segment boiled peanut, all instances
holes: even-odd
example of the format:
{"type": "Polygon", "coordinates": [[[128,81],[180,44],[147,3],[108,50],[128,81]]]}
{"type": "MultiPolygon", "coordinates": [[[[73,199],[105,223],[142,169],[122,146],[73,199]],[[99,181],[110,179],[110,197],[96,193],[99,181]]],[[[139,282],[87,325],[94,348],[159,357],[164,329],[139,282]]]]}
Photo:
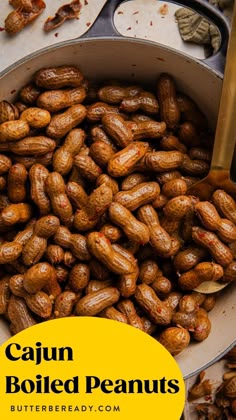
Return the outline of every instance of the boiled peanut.
{"type": "Polygon", "coordinates": [[[109,208],[109,215],[113,223],[119,226],[124,232],[129,239],[144,244],[148,242],[150,237],[149,230],[145,224],[138,221],[127,208],[118,203],[113,202],[109,208]]]}
{"type": "Polygon", "coordinates": [[[222,216],[228,219],[235,224],[236,222],[236,204],[233,198],[223,190],[217,190],[213,193],[212,197],[213,203],[222,216]]]}
{"type": "Polygon", "coordinates": [[[150,92],[144,91],[140,91],[137,95],[130,97],[124,97],[120,105],[120,110],[129,113],[135,112],[139,110],[146,112],[148,114],[154,114],[158,113],[159,109],[159,105],[155,95],[150,92]]]}
{"type": "Polygon", "coordinates": [[[93,316],[97,314],[107,307],[108,307],[116,303],[119,299],[120,294],[118,290],[114,287],[107,287],[107,288],[91,293],[79,300],[76,306],[75,311],[77,315],[84,316],[93,316]]]}
{"type": "Polygon", "coordinates": [[[111,188],[103,184],[93,191],[91,195],[90,195],[86,204],[82,209],[77,211],[74,218],[74,225],[77,230],[82,231],[90,230],[92,228],[96,225],[98,221],[100,216],[104,213],[111,203],[113,196],[111,188]]]}
{"type": "Polygon", "coordinates": [[[41,90],[32,83],[30,83],[26,85],[20,90],[19,95],[20,99],[26,104],[32,105],[37,99],[41,92],[41,90]]]}
{"type": "Polygon", "coordinates": [[[39,262],[47,247],[47,240],[49,237],[54,235],[59,226],[59,220],[57,217],[50,215],[41,218],[37,221],[34,227],[34,233],[28,241],[23,248],[22,256],[24,264],[28,266],[39,262]]]}
{"type": "Polygon", "coordinates": [[[159,268],[155,260],[147,259],[140,265],[139,278],[141,281],[142,282],[148,284],[153,283],[157,276],[159,272],[159,268]]]}
{"type": "Polygon", "coordinates": [[[99,313],[99,315],[100,317],[110,319],[115,321],[122,322],[127,324],[128,322],[126,315],[119,311],[113,306],[111,306],[104,309],[104,310],[99,313]]]}
{"type": "Polygon", "coordinates": [[[123,191],[119,192],[115,195],[114,200],[115,201],[125,206],[128,210],[133,211],[145,204],[152,203],[156,198],[160,192],[160,186],[155,182],[146,182],[142,183],[128,191],[124,192],[123,191]]]}
{"type": "Polygon", "coordinates": [[[65,108],[82,103],[86,96],[86,91],[84,87],[80,86],[73,89],[57,90],[46,91],[40,94],[37,98],[37,106],[46,110],[53,113],[57,112],[65,108]]]}
{"type": "Polygon", "coordinates": [[[133,142],[120,151],[113,155],[110,159],[108,163],[108,171],[111,176],[119,177],[120,176],[126,176],[135,165],[145,154],[149,147],[148,143],[140,142],[133,142]]]}
{"type": "Polygon", "coordinates": [[[186,329],[177,327],[169,327],[161,333],[158,339],[159,342],[174,356],[175,356],[185,349],[188,345],[190,341],[190,335],[188,331],[186,329]]]}
{"type": "Polygon", "coordinates": [[[137,286],[135,293],[135,298],[137,302],[141,307],[148,315],[154,323],[162,325],[166,325],[170,324],[172,314],[170,308],[161,301],[157,296],[153,289],[149,286],[143,283],[143,284],[137,286]]]}
{"type": "Polygon", "coordinates": [[[31,194],[31,198],[37,206],[39,209],[41,215],[45,215],[49,213],[51,208],[50,201],[47,195],[46,194],[46,190],[45,186],[47,178],[49,174],[48,170],[43,165],[39,164],[35,164],[30,168],[29,175],[31,188],[30,192],[31,194]]]}
{"type": "Polygon", "coordinates": [[[88,234],[87,240],[89,251],[111,271],[118,274],[127,274],[133,272],[134,268],[133,269],[133,264],[129,262],[126,258],[122,256],[118,253],[113,250],[110,241],[102,233],[98,232],[93,232],[88,234]]]}
{"type": "Polygon", "coordinates": [[[49,124],[51,120],[51,116],[50,113],[46,110],[40,108],[34,107],[30,107],[23,111],[20,116],[20,119],[27,122],[29,125],[31,127],[39,129],[45,127],[49,124]]]}
{"type": "Polygon", "coordinates": [[[169,75],[162,73],[158,79],[157,88],[157,96],[159,101],[161,117],[166,122],[167,126],[171,129],[176,127],[179,122],[180,118],[180,111],[177,100],[175,87],[173,79],[169,75]]]}
{"type": "Polygon", "coordinates": [[[121,148],[128,146],[133,140],[133,135],[131,130],[126,123],[122,116],[110,113],[106,113],[102,118],[102,124],[105,131],[115,142],[118,146],[123,147],[121,148]]]}
{"type": "Polygon", "coordinates": [[[136,328],[141,329],[143,332],[144,330],[144,324],[142,320],[138,315],[132,301],[128,299],[127,299],[120,301],[117,305],[118,309],[127,317],[128,323],[129,324],[136,328]]]}
{"type": "Polygon", "coordinates": [[[76,264],[71,270],[69,276],[69,284],[73,291],[77,292],[86,288],[89,282],[90,278],[90,270],[88,265],[84,264],[80,263],[82,264],[76,264]]]}
{"type": "Polygon", "coordinates": [[[76,295],[74,292],[70,291],[65,291],[57,295],[55,302],[54,309],[54,315],[58,318],[71,316],[73,308],[76,301],[76,295]]]}
{"type": "Polygon", "coordinates": [[[169,235],[160,225],[158,216],[154,208],[150,205],[146,205],[139,208],[138,213],[138,218],[144,223],[148,226],[150,234],[150,241],[151,245],[156,249],[157,255],[165,257],[165,255],[169,253],[171,249],[172,244],[171,243],[171,239],[169,235]]]}
{"type": "Polygon", "coordinates": [[[70,107],[65,111],[63,113],[57,114],[52,117],[51,121],[48,126],[46,131],[48,136],[54,138],[61,138],[68,134],[70,130],[77,126],[83,121],[86,116],[86,109],[83,105],[79,104],[78,105],[74,105],[70,107]]]}
{"type": "Polygon", "coordinates": [[[17,297],[12,295],[9,302],[8,308],[8,312],[7,312],[9,319],[12,323],[14,327],[14,333],[17,333],[23,330],[36,324],[36,321],[31,314],[23,298],[17,297]]]}
{"type": "Polygon", "coordinates": [[[183,153],[176,151],[170,151],[172,152],[166,151],[161,151],[157,152],[147,153],[146,158],[145,156],[145,161],[147,168],[156,172],[163,172],[176,169],[180,167],[181,167],[182,164],[185,156],[183,153]]]}
{"type": "Polygon", "coordinates": [[[168,135],[161,139],[160,144],[163,150],[168,151],[170,151],[175,150],[183,153],[187,153],[187,147],[182,143],[179,140],[176,136],[172,135],[168,135]]]}
{"type": "Polygon", "coordinates": [[[57,172],[53,172],[48,175],[45,184],[46,193],[48,194],[54,214],[58,216],[62,222],[68,225],[72,224],[72,220],[73,210],[71,204],[65,192],[65,186],[64,181],[61,175],[57,172]]]}
{"type": "Polygon", "coordinates": [[[86,156],[79,154],[77,156],[76,154],[74,161],[74,165],[78,168],[81,175],[89,181],[94,182],[98,178],[102,171],[101,169],[94,161],[90,156],[86,156]]]}
{"type": "Polygon", "coordinates": [[[186,194],[187,190],[187,185],[184,179],[178,178],[177,179],[173,179],[169,181],[165,182],[162,188],[162,193],[168,197],[169,198],[177,197],[178,196],[182,196],[186,194]]]}
{"type": "Polygon", "coordinates": [[[20,120],[7,121],[0,124],[0,142],[15,142],[24,138],[29,135],[30,129],[30,128],[29,124],[25,121],[20,119],[20,120]]]}
{"type": "Polygon", "coordinates": [[[196,226],[192,228],[192,237],[195,242],[200,245],[206,248],[218,264],[222,265],[224,267],[231,263],[233,259],[233,256],[229,248],[219,240],[217,236],[213,233],[209,231],[207,231],[199,227],[196,226]]]}
{"type": "Polygon", "coordinates": [[[133,122],[132,124],[130,123],[126,125],[130,125],[130,128],[133,134],[133,140],[135,141],[139,141],[145,139],[159,139],[165,134],[166,130],[166,126],[165,122],[158,122],[153,120],[149,120],[147,121],[133,122]]]}
{"type": "Polygon", "coordinates": [[[0,314],[5,314],[7,313],[7,309],[10,298],[9,280],[10,276],[6,275],[0,279],[0,314]]]}
{"type": "Polygon", "coordinates": [[[0,155],[0,175],[2,175],[8,172],[12,165],[12,163],[10,159],[6,156],[2,155],[0,155]]]}
{"type": "Polygon", "coordinates": [[[16,107],[12,104],[6,101],[0,101],[0,123],[2,123],[6,121],[9,121],[18,119],[19,115],[19,113],[16,107]]]}
{"type": "Polygon", "coordinates": [[[85,132],[81,129],[72,129],[67,136],[62,146],[54,153],[53,160],[53,165],[54,171],[59,173],[62,175],[66,175],[72,169],[73,163],[74,158],[79,152],[84,143],[85,137],[85,132]]]}
{"type": "Polygon", "coordinates": [[[87,114],[87,119],[91,122],[97,122],[101,120],[104,115],[109,114],[119,114],[119,108],[115,106],[109,105],[103,102],[97,102],[93,104],[89,106],[88,105],[87,114]]]}
{"type": "Polygon", "coordinates": [[[54,238],[55,243],[66,249],[70,249],[72,253],[77,259],[82,261],[86,261],[90,260],[91,256],[88,249],[87,244],[86,238],[82,235],[78,234],[72,234],[66,227],[62,226],[60,226],[55,233],[54,238]]]}
{"type": "Polygon", "coordinates": [[[100,100],[111,104],[118,104],[125,98],[133,97],[137,95],[138,93],[142,91],[142,88],[138,86],[129,86],[111,85],[107,85],[102,87],[98,90],[98,95],[100,100]]]}
{"type": "Polygon", "coordinates": [[[12,203],[20,203],[25,201],[26,197],[26,186],[25,186],[27,178],[27,172],[25,166],[19,163],[17,163],[12,166],[9,170],[8,175],[8,194],[9,198],[12,203]]]}
{"type": "Polygon", "coordinates": [[[59,67],[51,67],[42,69],[36,72],[35,77],[34,75],[35,82],[37,86],[42,87],[46,89],[58,89],[64,87],[75,87],[80,86],[83,80],[83,76],[77,67],[69,66],[63,66],[59,67]]]}

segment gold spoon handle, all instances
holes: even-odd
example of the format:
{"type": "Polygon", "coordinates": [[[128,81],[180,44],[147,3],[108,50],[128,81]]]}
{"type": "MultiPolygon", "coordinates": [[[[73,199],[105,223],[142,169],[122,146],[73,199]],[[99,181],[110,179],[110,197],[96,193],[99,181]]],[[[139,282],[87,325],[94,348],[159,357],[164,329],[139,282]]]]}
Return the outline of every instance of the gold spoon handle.
{"type": "Polygon", "coordinates": [[[236,140],[236,6],[235,4],[232,22],[232,26],[230,38],[228,46],[226,64],[223,83],[218,119],[214,143],[214,148],[211,165],[211,169],[220,169],[229,171],[231,166],[236,140]]]}

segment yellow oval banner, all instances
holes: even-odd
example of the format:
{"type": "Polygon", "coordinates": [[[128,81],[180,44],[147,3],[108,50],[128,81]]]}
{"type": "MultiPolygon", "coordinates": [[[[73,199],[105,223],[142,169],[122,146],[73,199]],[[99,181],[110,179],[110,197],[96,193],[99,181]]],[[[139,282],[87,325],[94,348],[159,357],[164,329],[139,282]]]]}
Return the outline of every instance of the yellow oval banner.
{"type": "Polygon", "coordinates": [[[184,407],[185,389],[181,372],[176,362],[166,349],[150,336],[135,328],[118,322],[100,318],[82,317],[72,317],[44,322],[21,332],[10,339],[0,347],[0,411],[2,419],[31,419],[87,419],[91,420],[109,419],[126,420],[135,419],[150,420],[154,419],[179,420],[184,407]]]}

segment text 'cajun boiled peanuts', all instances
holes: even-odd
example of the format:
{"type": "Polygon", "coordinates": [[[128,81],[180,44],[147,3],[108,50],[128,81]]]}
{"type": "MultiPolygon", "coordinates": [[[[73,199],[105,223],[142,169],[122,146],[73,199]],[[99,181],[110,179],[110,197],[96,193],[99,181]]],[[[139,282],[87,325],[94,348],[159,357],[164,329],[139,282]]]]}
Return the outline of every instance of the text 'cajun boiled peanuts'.
{"type": "Polygon", "coordinates": [[[147,168],[153,171],[158,172],[163,172],[171,170],[175,170],[181,166],[184,159],[184,154],[180,152],[176,151],[160,151],[156,152],[151,152],[146,154],[145,159],[145,163],[147,168]]]}
{"type": "Polygon", "coordinates": [[[115,177],[126,176],[135,165],[145,154],[148,149],[149,144],[144,142],[134,142],[124,148],[120,151],[114,154],[111,158],[108,163],[108,171],[111,176],[115,177]]]}
{"type": "Polygon", "coordinates": [[[47,239],[55,234],[59,226],[60,222],[58,218],[52,215],[41,217],[41,218],[37,220],[36,224],[34,226],[34,232],[33,234],[23,248],[22,255],[23,263],[28,266],[37,263],[41,258],[47,248],[47,239]]]}
{"type": "Polygon", "coordinates": [[[50,201],[46,193],[46,180],[49,174],[49,172],[46,167],[40,164],[34,164],[30,169],[29,173],[30,183],[30,190],[31,198],[37,206],[39,210],[41,215],[45,215],[49,213],[50,211],[51,206],[50,201]]]}
{"type": "Polygon", "coordinates": [[[105,114],[102,118],[102,124],[105,131],[115,142],[117,145],[123,148],[127,146],[133,141],[133,135],[131,130],[124,119],[120,115],[112,114],[108,113],[110,114],[105,114]]]}
{"type": "Polygon", "coordinates": [[[188,331],[184,328],[176,327],[169,327],[161,333],[159,337],[158,336],[158,341],[174,356],[175,356],[180,353],[183,349],[187,347],[190,341],[190,335],[188,331]]]}
{"type": "Polygon", "coordinates": [[[61,222],[69,226],[72,222],[73,211],[72,206],[66,194],[65,189],[65,185],[64,180],[60,174],[56,172],[51,172],[48,176],[45,183],[46,191],[50,199],[51,204],[54,214],[60,218],[61,222]]]}
{"type": "Polygon", "coordinates": [[[127,274],[133,272],[134,270],[133,264],[129,260],[118,253],[114,251],[109,240],[102,233],[98,232],[93,232],[88,234],[87,241],[88,247],[90,252],[111,271],[117,274],[127,274]]]}
{"type": "Polygon", "coordinates": [[[154,182],[145,182],[136,186],[130,190],[124,191],[119,192],[115,195],[114,200],[124,206],[131,211],[135,210],[141,206],[152,202],[156,199],[160,192],[160,188],[158,183],[154,182]]]}
{"type": "Polygon", "coordinates": [[[25,273],[23,281],[23,285],[26,291],[31,294],[37,293],[39,291],[45,286],[47,282],[50,282],[54,270],[52,266],[46,262],[42,262],[37,264],[32,267],[25,273]]]}
{"type": "Polygon", "coordinates": [[[118,203],[113,202],[109,208],[109,215],[113,223],[119,226],[124,232],[129,239],[139,243],[144,244],[148,242],[150,237],[149,230],[147,226],[143,223],[137,220],[129,210],[125,207],[118,203]]]}
{"type": "Polygon", "coordinates": [[[151,245],[156,249],[157,255],[164,257],[169,254],[172,245],[170,236],[160,225],[158,216],[155,210],[152,206],[147,204],[139,208],[138,213],[138,218],[144,223],[148,226],[150,233],[150,241],[151,245]]]}
{"type": "Polygon", "coordinates": [[[79,152],[84,143],[85,137],[86,136],[84,131],[80,129],[74,129],[70,131],[61,147],[55,151],[53,158],[53,165],[54,171],[60,173],[61,175],[65,175],[69,173],[72,168],[74,158],[79,152]]]}
{"type": "Polygon", "coordinates": [[[180,118],[180,111],[176,96],[176,91],[174,81],[171,76],[165,73],[162,73],[159,78],[157,84],[157,95],[160,107],[160,113],[162,118],[166,123],[168,128],[173,129],[178,125],[180,118]]]}
{"type": "Polygon", "coordinates": [[[229,247],[222,243],[218,237],[213,233],[209,231],[205,230],[200,227],[196,226],[195,225],[192,229],[192,237],[195,242],[200,245],[206,248],[212,256],[216,262],[224,267],[231,263],[233,259],[233,256],[231,252],[229,247]]]}
{"type": "Polygon", "coordinates": [[[147,313],[150,318],[154,323],[162,325],[166,325],[170,324],[171,320],[172,312],[169,307],[162,302],[157,296],[153,289],[149,286],[143,283],[143,284],[137,286],[135,293],[135,298],[139,306],[147,313]]]}
{"type": "Polygon", "coordinates": [[[46,131],[48,136],[54,138],[61,138],[68,134],[70,130],[77,126],[83,121],[86,116],[86,109],[83,105],[79,104],[78,105],[74,105],[70,107],[62,113],[54,115],[51,120],[50,124],[48,126],[46,131]]]}
{"type": "Polygon", "coordinates": [[[59,67],[51,67],[38,70],[35,74],[34,79],[37,86],[42,87],[46,89],[57,89],[65,87],[75,87],[80,86],[83,80],[83,75],[77,67],[69,66],[63,66],[59,67]]]}
{"type": "Polygon", "coordinates": [[[40,94],[37,100],[37,106],[43,108],[48,111],[54,113],[59,111],[65,108],[82,103],[86,96],[86,91],[84,87],[81,86],[73,89],[57,90],[46,91],[40,94]]]}
{"type": "Polygon", "coordinates": [[[75,311],[76,314],[82,316],[93,316],[97,314],[107,307],[108,307],[116,303],[119,299],[120,294],[117,288],[113,287],[107,287],[107,288],[91,293],[79,300],[76,306],[75,311]]]}

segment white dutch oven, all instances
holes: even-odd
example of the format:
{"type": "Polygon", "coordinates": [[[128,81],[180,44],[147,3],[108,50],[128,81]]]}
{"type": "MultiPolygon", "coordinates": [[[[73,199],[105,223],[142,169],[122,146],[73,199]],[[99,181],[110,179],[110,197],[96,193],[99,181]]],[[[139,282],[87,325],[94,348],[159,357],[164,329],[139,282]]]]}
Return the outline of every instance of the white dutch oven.
{"type": "MultiPolygon", "coordinates": [[[[9,100],[13,99],[15,91],[28,82],[35,71],[43,67],[70,64],[77,65],[88,78],[94,80],[111,79],[120,79],[145,82],[145,84],[154,84],[160,72],[167,72],[175,77],[178,89],[193,97],[208,117],[211,126],[215,127],[222,84],[222,76],[224,57],[228,36],[228,27],[227,23],[220,13],[202,0],[182,0],[181,5],[189,6],[196,9],[214,22],[220,29],[222,40],[221,48],[217,54],[204,62],[192,58],[167,47],[152,42],[119,37],[114,27],[113,20],[113,14],[116,7],[120,4],[121,0],[108,1],[97,21],[87,34],[82,39],[65,42],[56,45],[39,51],[21,60],[0,74],[0,100],[4,99],[9,100]],[[216,70],[209,66],[215,66],[216,70]]],[[[212,331],[208,339],[198,344],[192,344],[176,358],[186,379],[216,361],[234,345],[236,337],[235,329],[236,313],[236,288],[229,286],[218,299],[216,306],[210,314],[210,318],[212,322],[212,331]]],[[[0,319],[0,343],[5,341],[10,335],[6,323],[0,319]]]]}

